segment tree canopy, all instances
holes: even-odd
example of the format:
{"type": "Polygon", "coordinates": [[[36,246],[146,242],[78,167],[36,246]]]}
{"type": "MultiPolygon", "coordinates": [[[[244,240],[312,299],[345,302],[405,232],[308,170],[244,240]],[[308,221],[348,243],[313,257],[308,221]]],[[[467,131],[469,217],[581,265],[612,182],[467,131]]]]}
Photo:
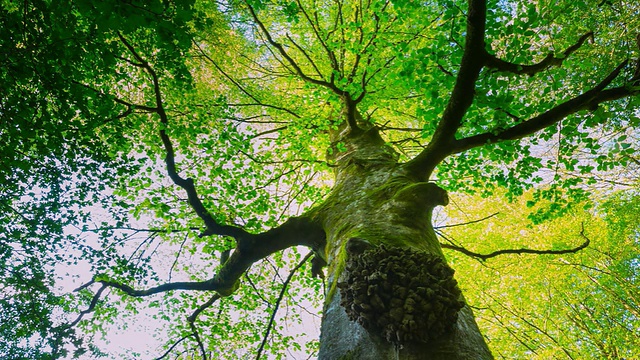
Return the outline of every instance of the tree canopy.
{"type": "Polygon", "coordinates": [[[155,356],[189,354],[205,357],[287,356],[287,350],[316,354],[318,340],[285,332],[285,325],[300,320],[305,307],[321,308],[323,290],[322,270],[326,240],[327,204],[346,207],[351,199],[336,200],[336,182],[342,187],[352,165],[371,170],[388,160],[419,184],[435,184],[449,193],[427,208],[455,202],[442,221],[449,225],[484,202],[519,213],[511,230],[484,222],[441,232],[440,243],[460,277],[459,281],[496,356],[544,358],[548,355],[581,358],[592,352],[611,358],[633,355],[614,345],[634,342],[638,319],[636,214],[640,139],[640,6],[634,1],[404,1],[243,0],[239,1],[1,1],[0,6],[0,138],[0,308],[0,356],[11,358],[55,358],[101,352],[94,340],[115,325],[125,326],[147,307],[163,327],[163,349],[155,356]],[[533,242],[516,245],[509,239],[550,228],[578,236],[569,242],[547,233],[523,238],[533,242]],[[536,253],[526,265],[546,272],[520,273],[511,254],[536,253]],[[484,284],[510,277],[514,281],[510,292],[484,284]],[[513,301],[536,296],[547,282],[547,301],[513,301]],[[518,340],[518,347],[500,346],[505,335],[518,340]],[[527,281],[535,282],[535,290],[516,285],[527,281]],[[568,326],[548,331],[554,321],[568,326]],[[361,144],[366,140],[376,145],[375,151],[361,144]]]}

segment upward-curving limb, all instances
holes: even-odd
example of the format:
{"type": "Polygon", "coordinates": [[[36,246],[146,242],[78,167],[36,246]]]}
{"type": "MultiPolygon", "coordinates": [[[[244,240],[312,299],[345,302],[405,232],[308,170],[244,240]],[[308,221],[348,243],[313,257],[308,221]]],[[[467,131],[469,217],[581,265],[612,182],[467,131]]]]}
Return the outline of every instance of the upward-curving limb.
{"type": "Polygon", "coordinates": [[[407,169],[422,180],[427,180],[434,169],[444,158],[450,154],[450,145],[455,138],[455,134],[462,123],[462,119],[474,100],[476,82],[482,69],[486,63],[487,54],[485,47],[486,10],[486,0],[468,0],[468,6],[465,44],[461,63],[454,87],[444,112],[437,126],[431,141],[423,151],[405,165],[407,169]]]}
{"type": "MultiPolygon", "coordinates": [[[[591,241],[584,233],[584,224],[579,235],[585,240],[581,244],[576,247],[558,250],[549,249],[545,250],[532,249],[528,248],[508,249],[504,249],[496,250],[486,254],[479,253],[469,250],[466,248],[458,245],[446,243],[439,243],[443,248],[457,251],[463,254],[481,261],[485,261],[488,259],[502,255],[512,254],[519,255],[525,254],[542,255],[547,255],[551,254],[556,255],[576,253],[588,247],[591,241]]],[[[438,230],[437,234],[445,239],[449,240],[447,236],[438,230]]]]}

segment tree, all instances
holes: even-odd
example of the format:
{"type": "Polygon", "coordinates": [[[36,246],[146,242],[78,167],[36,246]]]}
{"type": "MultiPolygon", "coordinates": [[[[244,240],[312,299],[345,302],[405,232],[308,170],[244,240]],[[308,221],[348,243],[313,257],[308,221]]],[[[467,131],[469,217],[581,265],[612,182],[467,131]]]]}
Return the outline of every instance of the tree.
{"type": "MultiPolygon", "coordinates": [[[[204,359],[219,348],[203,336],[203,325],[215,334],[215,325],[202,314],[240,292],[256,291],[242,307],[251,308],[262,290],[272,292],[278,305],[295,272],[279,288],[266,289],[267,275],[249,271],[254,264],[273,258],[273,276],[288,261],[301,260],[292,270],[310,266],[318,277],[326,264],[326,290],[319,358],[463,359],[492,358],[471,312],[458,287],[432,225],[432,210],[449,202],[447,191],[477,192],[489,197],[497,186],[506,188],[507,197],[515,198],[542,182],[531,202],[546,198],[554,201],[531,216],[537,222],[565,213],[601,178],[616,177],[623,171],[637,169],[638,71],[636,33],[639,7],[634,3],[575,1],[558,4],[472,0],[416,3],[412,1],[336,2],[299,1],[165,2],[61,2],[44,0],[20,4],[2,3],[2,21],[9,34],[2,41],[6,70],[2,72],[2,165],[3,285],[20,296],[36,290],[39,298],[24,296],[45,321],[29,321],[34,311],[19,312],[16,324],[26,329],[16,335],[11,327],[1,329],[11,339],[25,339],[8,345],[10,356],[63,356],[76,325],[91,326],[82,317],[91,312],[106,319],[114,316],[107,299],[117,295],[134,311],[144,299],[164,293],[170,301],[150,300],[150,305],[190,308],[190,315],[176,329],[167,352],[195,348],[204,359]],[[51,281],[60,262],[91,263],[93,279],[78,289],[78,297],[54,293],[51,281]],[[163,270],[153,266],[154,248],[163,244],[176,260],[163,270]],[[86,307],[77,318],[57,323],[52,319],[84,302],[86,307]],[[312,266],[294,250],[289,259],[280,252],[298,246],[313,249],[312,266]],[[203,270],[183,257],[184,250],[208,264],[203,270]],[[174,269],[186,272],[179,281],[171,281],[174,269]],[[140,233],[149,234],[131,246],[140,233]]],[[[24,310],[22,303],[5,297],[2,307],[24,310]]],[[[578,252],[586,243],[548,252],[578,252]]],[[[275,331],[271,316],[266,332],[275,331]]]]}

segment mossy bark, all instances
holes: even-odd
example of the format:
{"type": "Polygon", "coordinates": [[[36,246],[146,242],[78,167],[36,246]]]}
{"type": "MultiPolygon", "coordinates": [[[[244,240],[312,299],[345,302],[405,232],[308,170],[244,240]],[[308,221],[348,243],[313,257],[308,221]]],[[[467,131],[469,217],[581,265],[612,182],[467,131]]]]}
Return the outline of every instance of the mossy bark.
{"type": "Polygon", "coordinates": [[[471,309],[465,305],[460,311],[452,330],[437,338],[424,342],[393,344],[378,334],[370,333],[357,322],[350,319],[341,304],[342,295],[338,283],[350,277],[346,266],[349,256],[357,256],[346,250],[350,239],[357,239],[373,247],[383,244],[387,247],[398,247],[444,257],[431,222],[432,211],[436,206],[448,204],[446,192],[432,183],[419,181],[397,161],[397,154],[383,142],[375,129],[369,129],[347,139],[346,144],[347,150],[333,155],[337,165],[335,187],[326,202],[314,211],[313,216],[322,226],[326,234],[326,247],[324,257],[327,262],[327,292],[323,320],[319,358],[328,360],[345,359],[448,359],[492,359],[491,355],[476,324],[471,309]]]}

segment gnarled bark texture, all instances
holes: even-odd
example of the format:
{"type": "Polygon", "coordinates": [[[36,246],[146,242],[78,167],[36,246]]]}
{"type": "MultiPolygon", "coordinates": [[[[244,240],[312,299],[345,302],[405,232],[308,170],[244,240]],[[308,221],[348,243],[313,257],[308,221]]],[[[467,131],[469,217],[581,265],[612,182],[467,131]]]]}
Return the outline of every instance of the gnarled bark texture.
{"type": "MultiPolygon", "coordinates": [[[[324,228],[327,242],[325,256],[328,264],[326,304],[323,318],[319,358],[328,360],[347,359],[475,359],[492,359],[491,354],[476,324],[471,309],[466,305],[458,312],[459,307],[451,311],[457,312],[457,320],[450,324],[447,331],[436,336],[423,336],[427,341],[404,341],[402,333],[397,335],[393,331],[381,332],[369,326],[363,327],[362,322],[347,314],[345,307],[362,308],[344,301],[345,293],[349,285],[350,272],[348,264],[354,257],[367,256],[361,249],[349,249],[354,247],[375,248],[400,248],[428,254],[428,256],[445,259],[431,223],[431,214],[435,206],[447,204],[448,199],[445,191],[432,183],[422,182],[401,164],[397,162],[397,155],[380,137],[376,129],[372,128],[342,137],[347,151],[333,153],[336,164],[336,182],[332,193],[324,204],[311,214],[324,228]]],[[[421,314],[388,314],[389,300],[384,300],[387,294],[382,293],[382,301],[378,300],[380,312],[363,305],[373,316],[403,319],[405,324],[421,314]]],[[[393,282],[397,278],[390,269],[389,274],[377,274],[376,279],[379,288],[398,289],[391,284],[380,284],[380,275],[388,282],[393,282]]],[[[423,299],[417,299],[429,308],[439,297],[435,295],[430,299],[426,294],[423,299]]],[[[402,272],[402,262],[385,269],[395,268],[402,272]]],[[[436,308],[432,318],[447,309],[436,308]]],[[[428,275],[435,283],[447,281],[428,275]]],[[[413,306],[402,304],[400,308],[412,310],[413,306]]],[[[455,295],[459,301],[463,301],[462,295],[455,295]]],[[[420,294],[431,291],[422,288],[420,294]]],[[[390,296],[405,298],[404,294],[390,296]]]]}

